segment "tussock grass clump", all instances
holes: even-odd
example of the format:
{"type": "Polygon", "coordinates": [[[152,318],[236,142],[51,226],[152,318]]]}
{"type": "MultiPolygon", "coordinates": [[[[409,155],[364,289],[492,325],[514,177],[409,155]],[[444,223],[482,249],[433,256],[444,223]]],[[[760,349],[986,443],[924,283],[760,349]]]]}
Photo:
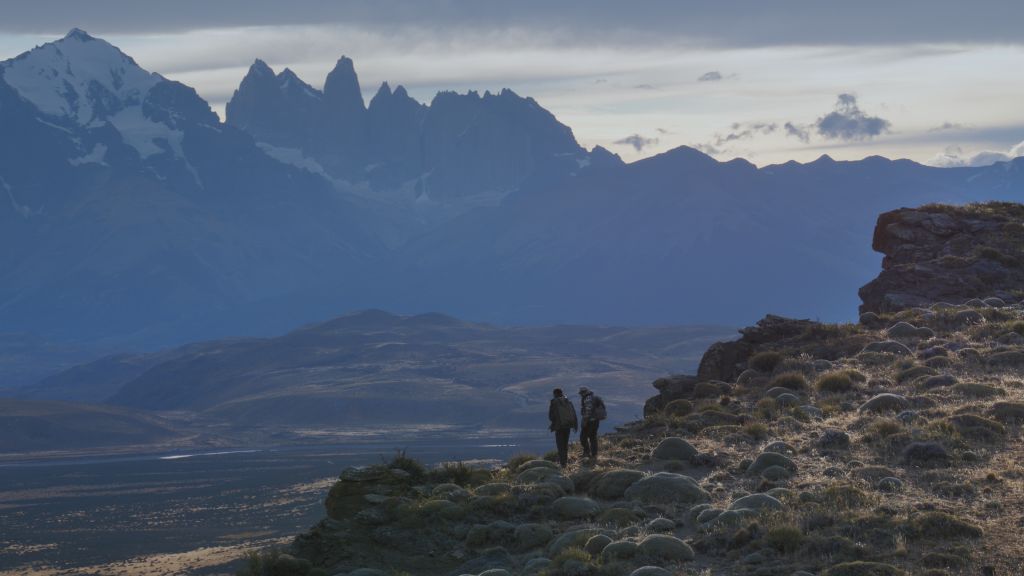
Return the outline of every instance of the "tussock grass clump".
{"type": "Polygon", "coordinates": [[[563,550],[556,555],[552,560],[551,564],[546,568],[542,574],[549,576],[559,576],[567,573],[565,570],[570,563],[578,562],[587,565],[591,563],[591,556],[582,547],[571,547],[563,550]]]}
{"type": "Polygon", "coordinates": [[[769,384],[769,388],[776,387],[781,387],[796,391],[802,391],[807,389],[808,385],[807,380],[803,373],[795,371],[783,373],[773,378],[769,384]]]}
{"type": "Polygon", "coordinates": [[[877,418],[868,425],[868,433],[879,438],[887,438],[895,435],[903,431],[903,424],[899,420],[892,418],[877,418]]]}
{"type": "Polygon", "coordinates": [[[671,417],[684,416],[692,412],[694,407],[691,401],[684,399],[677,399],[668,403],[663,410],[664,414],[671,417]]]}
{"type": "Polygon", "coordinates": [[[491,474],[487,470],[480,468],[475,468],[463,462],[460,461],[456,462],[444,462],[440,465],[430,470],[427,474],[428,480],[433,483],[452,483],[463,487],[483,483],[490,479],[491,474]]]}
{"type": "Polygon", "coordinates": [[[529,461],[538,459],[539,458],[536,454],[525,452],[520,452],[510,457],[507,463],[507,467],[510,472],[514,473],[524,464],[529,461]]]}
{"type": "Polygon", "coordinates": [[[769,433],[768,427],[764,424],[760,422],[751,422],[743,426],[743,433],[752,438],[758,440],[762,440],[768,437],[769,433]]]}
{"type": "Polygon", "coordinates": [[[427,469],[423,464],[414,458],[408,456],[405,449],[396,450],[395,455],[389,460],[384,460],[384,465],[388,468],[401,470],[409,474],[412,481],[419,481],[425,478],[427,474],[427,469]]]}
{"type": "Polygon", "coordinates": [[[799,527],[789,524],[783,524],[769,529],[765,535],[764,542],[767,546],[785,554],[790,554],[797,551],[803,543],[804,537],[803,531],[799,527]]]}
{"type": "Polygon", "coordinates": [[[923,512],[912,518],[910,522],[911,535],[917,538],[925,538],[950,540],[962,538],[977,538],[983,535],[981,528],[957,518],[949,513],[939,511],[923,512]]]}
{"type": "Polygon", "coordinates": [[[833,484],[825,489],[822,494],[822,503],[830,507],[846,510],[861,508],[869,504],[870,502],[869,496],[861,489],[851,484],[833,484]]]}
{"type": "Polygon", "coordinates": [[[1010,332],[1014,332],[1024,337],[1024,321],[1017,321],[1009,324],[1008,329],[1010,332]]]}
{"type": "Polygon", "coordinates": [[[760,372],[769,373],[773,372],[778,365],[783,361],[784,357],[781,353],[773,351],[765,351],[753,355],[748,361],[748,367],[752,368],[760,372]]]}
{"type": "Polygon", "coordinates": [[[1001,424],[993,420],[972,414],[960,414],[945,419],[950,425],[956,429],[960,436],[985,441],[994,441],[1006,436],[1006,428],[1001,424]]]}
{"type": "Polygon", "coordinates": [[[930,367],[921,365],[915,365],[901,370],[897,375],[896,378],[897,383],[901,384],[927,376],[933,376],[939,374],[936,370],[930,367]]]}
{"type": "Polygon", "coordinates": [[[235,573],[239,576],[268,576],[289,575],[314,576],[327,576],[328,572],[321,568],[313,567],[310,561],[283,553],[275,549],[261,552],[253,551],[247,552],[243,558],[244,566],[235,573]]]}
{"type": "Polygon", "coordinates": [[[598,516],[597,521],[600,524],[609,524],[620,527],[623,527],[638,523],[642,520],[637,513],[627,508],[611,508],[604,511],[598,516]]]}
{"type": "Polygon", "coordinates": [[[772,421],[777,417],[779,410],[778,403],[772,398],[762,398],[754,405],[753,414],[756,418],[766,421],[772,421]]]}
{"type": "Polygon", "coordinates": [[[826,393],[844,393],[853,390],[855,386],[854,382],[847,371],[835,371],[824,375],[816,382],[816,388],[819,392],[826,393]]]}

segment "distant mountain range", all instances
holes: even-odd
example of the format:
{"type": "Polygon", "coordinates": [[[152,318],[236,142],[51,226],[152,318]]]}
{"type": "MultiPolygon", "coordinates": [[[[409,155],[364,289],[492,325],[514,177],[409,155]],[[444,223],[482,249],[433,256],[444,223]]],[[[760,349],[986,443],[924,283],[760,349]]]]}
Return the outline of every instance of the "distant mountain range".
{"type": "Polygon", "coordinates": [[[1024,159],[983,168],[941,169],[875,157],[856,162],[815,161],[758,168],[740,159],[722,163],[686,147],[628,165],[605,149],[584,150],[568,128],[533,100],[512,93],[439,93],[428,106],[414,101],[401,86],[382,85],[366,107],[352,61],[342,57],[321,90],[257,60],[228,104],[226,123],[189,87],[144,70],[114,46],[75,29],[65,37],[0,64],[0,253],[0,332],[31,332],[55,341],[99,340],[134,346],[161,346],[224,335],[268,335],[347,310],[373,307],[412,312],[439,311],[470,319],[504,323],[745,324],[767,311],[835,320],[854,316],[857,287],[871,278],[879,262],[867,243],[877,213],[908,204],[1022,198],[1024,159]]]}

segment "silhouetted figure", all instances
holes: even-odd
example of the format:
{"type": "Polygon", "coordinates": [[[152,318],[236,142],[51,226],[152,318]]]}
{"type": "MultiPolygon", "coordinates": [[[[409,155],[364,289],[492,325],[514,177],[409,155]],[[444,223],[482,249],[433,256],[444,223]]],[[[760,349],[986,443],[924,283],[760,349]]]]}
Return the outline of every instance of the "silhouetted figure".
{"type": "Polygon", "coordinates": [[[603,400],[586,387],[580,387],[582,427],[580,438],[584,458],[597,459],[598,445],[597,435],[600,421],[608,417],[603,400]]]}
{"type": "Polygon", "coordinates": [[[571,401],[567,399],[561,389],[557,388],[553,390],[553,397],[550,403],[549,412],[550,430],[555,432],[556,446],[558,453],[559,463],[562,468],[567,467],[568,457],[568,447],[570,431],[578,430],[578,423],[576,411],[571,401]]]}

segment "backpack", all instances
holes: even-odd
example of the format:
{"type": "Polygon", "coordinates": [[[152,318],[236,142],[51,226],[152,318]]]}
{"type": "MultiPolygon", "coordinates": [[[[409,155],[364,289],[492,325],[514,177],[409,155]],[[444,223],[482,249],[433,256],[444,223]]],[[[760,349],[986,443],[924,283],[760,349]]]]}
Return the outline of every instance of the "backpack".
{"type": "Polygon", "coordinates": [[[577,421],[575,411],[570,401],[564,398],[560,398],[555,402],[558,420],[555,424],[556,427],[564,428],[575,426],[577,421]]]}
{"type": "Polygon", "coordinates": [[[597,420],[603,420],[607,418],[607,412],[606,407],[603,401],[600,397],[595,395],[593,402],[593,417],[597,420]]]}

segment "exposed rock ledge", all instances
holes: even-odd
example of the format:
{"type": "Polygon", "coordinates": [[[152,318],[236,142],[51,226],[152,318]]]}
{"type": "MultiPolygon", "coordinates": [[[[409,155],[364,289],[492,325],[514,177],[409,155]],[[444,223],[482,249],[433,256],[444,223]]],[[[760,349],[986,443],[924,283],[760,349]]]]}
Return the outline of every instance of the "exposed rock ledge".
{"type": "Polygon", "coordinates": [[[997,297],[1006,300],[1019,300],[1024,294],[1024,205],[1009,203],[991,203],[961,207],[934,205],[913,209],[901,209],[885,213],[879,217],[873,239],[873,249],[884,254],[882,274],[859,290],[862,301],[861,312],[884,313],[925,306],[940,302],[962,304],[973,298],[997,297]]]}

